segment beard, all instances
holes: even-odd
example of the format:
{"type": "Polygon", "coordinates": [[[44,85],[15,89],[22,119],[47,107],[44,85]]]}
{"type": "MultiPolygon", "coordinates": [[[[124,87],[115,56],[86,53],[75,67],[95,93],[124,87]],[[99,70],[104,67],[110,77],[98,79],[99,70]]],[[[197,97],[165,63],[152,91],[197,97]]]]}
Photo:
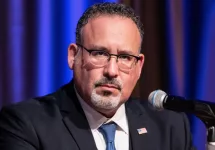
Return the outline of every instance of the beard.
{"type": "Polygon", "coordinates": [[[121,96],[122,82],[116,79],[112,79],[102,78],[102,79],[96,82],[95,82],[94,86],[95,85],[91,95],[91,102],[94,106],[94,107],[105,110],[112,110],[118,107],[120,103],[121,96]],[[120,92],[117,94],[115,94],[110,91],[103,91],[102,93],[98,94],[96,91],[96,87],[97,87],[103,84],[112,84],[116,86],[120,92]]]}
{"type": "Polygon", "coordinates": [[[105,93],[102,95],[100,95],[96,93],[96,89],[94,89],[91,95],[91,101],[94,106],[101,109],[111,110],[117,108],[117,107],[120,103],[121,93],[116,96],[113,96],[108,93],[103,92],[105,93]]]}

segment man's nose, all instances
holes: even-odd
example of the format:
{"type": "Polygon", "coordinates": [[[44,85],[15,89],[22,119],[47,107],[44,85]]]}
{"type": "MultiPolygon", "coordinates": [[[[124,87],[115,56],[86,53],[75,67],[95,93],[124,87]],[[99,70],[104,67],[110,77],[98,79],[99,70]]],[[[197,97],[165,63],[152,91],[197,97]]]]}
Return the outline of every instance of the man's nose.
{"type": "Polygon", "coordinates": [[[117,62],[117,57],[113,56],[111,57],[110,58],[110,59],[107,64],[104,68],[104,75],[108,77],[109,78],[116,78],[119,74],[119,70],[117,62]]]}

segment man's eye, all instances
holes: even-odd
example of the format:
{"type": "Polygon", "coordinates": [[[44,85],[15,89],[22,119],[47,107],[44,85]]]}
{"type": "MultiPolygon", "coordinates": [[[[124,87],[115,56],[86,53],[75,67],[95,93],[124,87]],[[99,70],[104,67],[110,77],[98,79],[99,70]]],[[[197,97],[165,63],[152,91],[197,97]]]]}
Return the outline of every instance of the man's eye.
{"type": "Polygon", "coordinates": [[[94,56],[107,56],[107,53],[106,53],[102,51],[93,51],[91,54],[94,56]]]}
{"type": "Polygon", "coordinates": [[[127,61],[131,61],[132,60],[132,56],[126,55],[121,55],[120,54],[119,59],[127,61]]]}

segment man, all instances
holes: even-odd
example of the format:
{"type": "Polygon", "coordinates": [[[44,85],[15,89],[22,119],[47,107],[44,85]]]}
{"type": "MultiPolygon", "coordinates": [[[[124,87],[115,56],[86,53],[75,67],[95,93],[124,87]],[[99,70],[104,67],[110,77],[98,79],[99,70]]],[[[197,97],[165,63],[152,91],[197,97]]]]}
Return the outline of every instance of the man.
{"type": "Polygon", "coordinates": [[[72,81],[54,93],[48,95],[43,97],[36,98],[11,106],[2,109],[0,116],[0,149],[3,150],[99,150],[188,150],[192,148],[188,120],[184,114],[170,111],[157,112],[150,108],[146,102],[138,100],[131,99],[130,96],[138,79],[139,79],[144,62],[144,55],[140,53],[141,45],[143,38],[143,32],[142,25],[138,17],[134,13],[132,9],[121,4],[109,3],[92,5],[83,15],[80,19],[77,25],[76,36],[76,43],[72,43],[68,49],[68,62],[69,66],[74,72],[74,77],[72,81]]]}

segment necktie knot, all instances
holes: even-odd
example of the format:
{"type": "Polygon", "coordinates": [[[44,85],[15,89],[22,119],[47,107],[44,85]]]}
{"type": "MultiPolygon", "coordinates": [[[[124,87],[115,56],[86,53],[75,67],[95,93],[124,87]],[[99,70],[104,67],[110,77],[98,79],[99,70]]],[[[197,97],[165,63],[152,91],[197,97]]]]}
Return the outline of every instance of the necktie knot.
{"type": "Polygon", "coordinates": [[[107,148],[107,150],[115,150],[114,141],[115,137],[115,134],[117,126],[115,123],[109,123],[107,124],[103,124],[99,129],[101,133],[102,133],[104,138],[106,142],[107,148]],[[110,149],[108,148],[113,147],[114,149],[110,149]]]}

